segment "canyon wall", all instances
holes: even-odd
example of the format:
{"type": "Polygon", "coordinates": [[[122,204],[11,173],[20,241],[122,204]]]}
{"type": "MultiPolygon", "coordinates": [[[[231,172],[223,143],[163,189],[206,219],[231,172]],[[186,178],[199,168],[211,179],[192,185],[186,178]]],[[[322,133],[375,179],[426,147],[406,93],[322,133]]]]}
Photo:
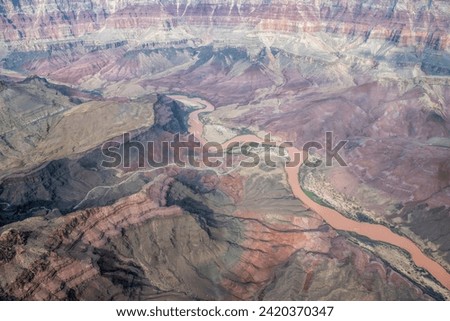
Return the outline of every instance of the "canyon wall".
{"type": "MultiPolygon", "coordinates": [[[[206,169],[187,170],[169,166],[158,171],[137,169],[135,158],[130,168],[102,169],[101,144],[129,132],[139,141],[170,141],[177,132],[188,135],[187,114],[200,106],[189,106],[168,97],[173,93],[204,98],[214,104],[215,110],[200,117],[205,126],[204,139],[220,142],[246,132],[262,136],[269,131],[277,139],[291,142],[300,149],[306,141],[323,141],[325,131],[331,131],[335,140],[349,141],[342,152],[348,166],[333,166],[302,172],[304,188],[351,219],[380,223],[410,238],[428,255],[449,270],[450,156],[450,3],[444,0],[290,1],[129,1],[0,0],[0,299],[267,299],[304,300],[449,299],[449,291],[416,265],[402,250],[334,229],[293,197],[282,168],[259,167],[225,174],[206,169]]],[[[324,157],[323,149],[315,156],[324,157]]]]}
{"type": "MultiPolygon", "coordinates": [[[[350,38],[378,39],[387,40],[404,45],[413,45],[420,44],[423,48],[448,49],[449,43],[448,35],[449,23],[448,17],[449,5],[447,1],[419,0],[409,1],[403,0],[337,1],[252,1],[140,1],[136,0],[116,1],[46,1],[13,1],[1,0],[0,5],[0,27],[2,38],[12,47],[35,43],[37,45],[54,42],[78,41],[92,34],[121,38],[120,30],[132,30],[155,40],[165,34],[173,36],[173,29],[188,30],[198,27],[206,29],[213,27],[218,29],[213,32],[218,33],[223,29],[240,27],[252,31],[286,33],[297,35],[320,32],[333,33],[350,38]],[[150,34],[158,29],[162,34],[150,34]],[[119,31],[113,35],[112,30],[119,31]]],[[[138,43],[146,40],[136,38],[131,41],[138,43]]],[[[94,35],[93,40],[102,41],[101,36],[96,39],[94,35]]]]}

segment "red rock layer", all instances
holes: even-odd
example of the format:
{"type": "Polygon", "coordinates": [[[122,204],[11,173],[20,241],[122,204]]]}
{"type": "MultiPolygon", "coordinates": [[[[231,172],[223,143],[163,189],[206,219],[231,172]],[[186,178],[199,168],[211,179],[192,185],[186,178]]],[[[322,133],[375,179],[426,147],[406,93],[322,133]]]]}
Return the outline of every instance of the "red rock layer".
{"type": "Polygon", "coordinates": [[[98,31],[105,27],[114,29],[153,28],[169,30],[178,26],[223,27],[228,28],[243,27],[265,31],[284,32],[296,34],[306,32],[311,33],[323,31],[351,37],[356,36],[367,38],[389,40],[408,45],[420,43],[436,49],[444,49],[449,47],[448,29],[449,31],[448,6],[447,1],[407,1],[373,0],[362,3],[358,1],[341,1],[337,3],[328,1],[317,1],[303,5],[297,1],[273,1],[269,4],[262,1],[252,1],[237,5],[234,1],[211,1],[207,3],[186,1],[172,2],[143,1],[131,0],[110,4],[102,0],[80,0],[67,2],[57,1],[52,5],[40,0],[27,1],[0,2],[0,34],[2,39],[6,41],[60,40],[67,40],[98,31]]]}

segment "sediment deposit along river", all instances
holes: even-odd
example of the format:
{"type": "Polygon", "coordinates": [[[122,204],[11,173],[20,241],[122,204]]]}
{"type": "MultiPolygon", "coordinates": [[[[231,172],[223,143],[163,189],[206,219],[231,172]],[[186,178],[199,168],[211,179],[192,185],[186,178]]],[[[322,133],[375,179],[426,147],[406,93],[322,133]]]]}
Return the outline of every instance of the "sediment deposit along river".
{"type": "MultiPolygon", "coordinates": [[[[416,265],[425,269],[437,280],[450,291],[450,274],[439,264],[424,254],[414,242],[407,238],[396,234],[388,228],[382,225],[373,224],[355,221],[344,216],[335,210],[321,205],[315,202],[304,193],[301,187],[299,179],[299,172],[301,164],[294,167],[286,167],[285,171],[287,175],[288,182],[295,196],[309,208],[320,215],[327,223],[335,229],[344,231],[353,232],[369,238],[373,240],[390,244],[400,248],[408,252],[416,265]]],[[[206,107],[190,113],[189,120],[190,132],[195,135],[198,139],[202,140],[203,125],[199,118],[200,113],[214,111],[214,106],[210,103],[199,98],[190,98],[186,96],[177,95],[173,95],[172,98],[195,105],[202,105],[206,107]]],[[[259,143],[264,140],[254,135],[243,135],[235,137],[229,141],[222,144],[226,146],[233,142],[255,142],[259,143]]],[[[286,149],[293,160],[295,155],[302,152],[293,146],[286,149]]]]}

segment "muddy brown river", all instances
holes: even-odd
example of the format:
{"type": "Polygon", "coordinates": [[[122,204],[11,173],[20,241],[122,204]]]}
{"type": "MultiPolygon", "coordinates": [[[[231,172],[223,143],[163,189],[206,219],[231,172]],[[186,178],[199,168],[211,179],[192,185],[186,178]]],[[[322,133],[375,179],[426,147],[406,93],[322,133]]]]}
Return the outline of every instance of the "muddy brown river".
{"type": "MultiPolygon", "coordinates": [[[[382,225],[360,222],[348,218],[333,209],[323,206],[315,202],[304,193],[301,187],[298,174],[300,169],[301,163],[295,167],[286,167],[285,171],[287,175],[288,182],[295,196],[303,203],[312,210],[318,214],[331,226],[335,229],[344,231],[353,232],[376,241],[387,243],[407,251],[416,265],[426,270],[445,287],[450,290],[450,274],[438,263],[426,256],[414,242],[407,238],[396,234],[388,228],[382,225]]],[[[210,103],[199,98],[190,98],[186,96],[174,95],[171,98],[194,105],[200,105],[205,107],[195,111],[190,114],[189,119],[190,132],[194,134],[201,142],[205,141],[202,137],[203,129],[203,125],[199,119],[199,114],[205,112],[210,112],[214,111],[214,106],[210,103]]],[[[233,142],[262,142],[262,139],[253,135],[242,135],[234,138],[222,144],[225,146],[233,142]]],[[[294,159],[294,155],[302,152],[293,146],[287,149],[291,159],[294,159]]]]}

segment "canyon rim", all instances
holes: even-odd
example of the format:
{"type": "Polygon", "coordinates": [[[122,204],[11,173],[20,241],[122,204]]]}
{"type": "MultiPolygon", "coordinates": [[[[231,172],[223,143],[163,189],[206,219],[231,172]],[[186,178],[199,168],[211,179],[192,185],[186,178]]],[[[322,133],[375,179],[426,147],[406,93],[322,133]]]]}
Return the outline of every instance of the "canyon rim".
{"type": "MultiPolygon", "coordinates": [[[[315,0],[231,1],[73,0],[0,0],[0,300],[449,300],[450,294],[450,2],[442,0],[315,0]],[[154,143],[151,155],[157,160],[164,156],[164,145],[178,138],[222,146],[228,142],[247,143],[240,149],[224,148],[226,156],[239,162],[271,155],[276,166],[254,161],[253,166],[182,166],[176,161],[157,168],[142,162],[134,143],[154,143]],[[308,142],[323,142],[328,131],[336,142],[346,141],[339,153],[346,165],[325,162],[330,148],[309,148],[308,159],[319,166],[285,166],[308,142]],[[120,156],[129,148],[128,164],[104,167],[106,142],[116,147],[120,156]],[[283,149],[258,144],[269,133],[277,143],[292,142],[283,149]]],[[[182,160],[193,155],[181,152],[182,160]]]]}

